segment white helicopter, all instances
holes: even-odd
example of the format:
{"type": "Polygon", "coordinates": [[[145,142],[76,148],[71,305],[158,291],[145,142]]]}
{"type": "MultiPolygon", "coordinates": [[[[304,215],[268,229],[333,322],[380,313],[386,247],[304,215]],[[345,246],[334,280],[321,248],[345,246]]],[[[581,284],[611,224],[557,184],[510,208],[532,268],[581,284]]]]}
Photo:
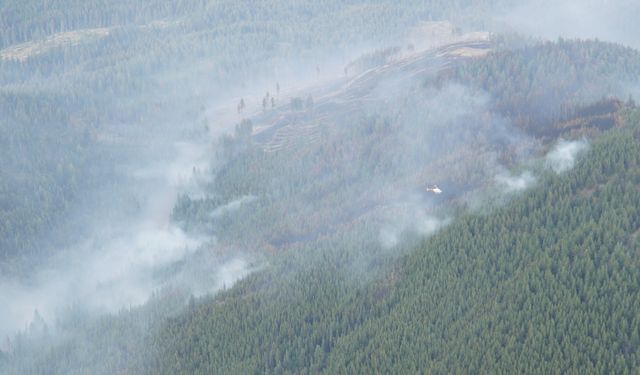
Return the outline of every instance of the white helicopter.
{"type": "Polygon", "coordinates": [[[442,192],[442,190],[436,185],[429,185],[426,187],[426,191],[429,192],[431,192],[435,194],[441,194],[442,192]]]}

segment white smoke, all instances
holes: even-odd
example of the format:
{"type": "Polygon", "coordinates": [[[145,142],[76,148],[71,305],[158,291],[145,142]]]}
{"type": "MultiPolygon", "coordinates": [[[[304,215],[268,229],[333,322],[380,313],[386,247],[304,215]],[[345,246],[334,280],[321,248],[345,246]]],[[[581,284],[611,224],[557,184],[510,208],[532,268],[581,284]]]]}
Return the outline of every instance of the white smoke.
{"type": "Polygon", "coordinates": [[[247,275],[252,271],[252,267],[245,259],[239,258],[234,258],[220,266],[217,271],[216,282],[212,289],[215,290],[225,289],[231,287],[233,284],[247,275]]]}
{"type": "Polygon", "coordinates": [[[452,219],[448,218],[443,219],[426,213],[424,206],[420,205],[409,205],[402,208],[402,210],[397,212],[389,223],[381,228],[379,232],[379,241],[383,248],[388,249],[396,247],[402,240],[406,234],[412,232],[424,237],[430,236],[450,223],[452,219]]]}
{"type": "MultiPolygon", "coordinates": [[[[208,277],[197,280],[195,274],[187,277],[179,272],[164,274],[164,270],[175,264],[189,263],[198,251],[215,243],[215,238],[198,237],[185,232],[169,220],[178,194],[185,192],[197,192],[202,181],[197,171],[209,169],[208,142],[179,142],[171,145],[169,155],[140,161],[141,167],[131,163],[122,169],[126,184],[121,191],[106,192],[104,199],[108,205],[87,208],[91,222],[82,222],[86,235],[78,244],[66,249],[58,249],[57,257],[33,273],[29,282],[8,279],[0,281],[0,301],[12,301],[0,307],[0,336],[10,335],[26,327],[37,310],[45,321],[51,325],[68,306],[82,306],[85,310],[97,313],[110,313],[145,303],[154,292],[166,286],[179,285],[196,294],[214,292],[223,287],[228,287],[251,271],[245,260],[238,257],[227,261],[214,257],[206,261],[207,269],[197,273],[208,277]],[[132,213],[123,198],[134,195],[137,209],[132,213]]],[[[231,211],[256,198],[248,196],[219,208],[219,214],[231,211]]]]}
{"type": "Polygon", "coordinates": [[[495,180],[498,185],[503,188],[506,193],[518,192],[526,189],[533,185],[536,181],[535,177],[530,171],[525,171],[518,175],[513,175],[508,173],[500,174],[495,177],[495,180]]]}
{"type": "Polygon", "coordinates": [[[588,142],[585,140],[568,141],[561,139],[547,155],[545,160],[546,165],[557,173],[561,173],[573,168],[577,156],[584,150],[588,149],[588,142]]]}

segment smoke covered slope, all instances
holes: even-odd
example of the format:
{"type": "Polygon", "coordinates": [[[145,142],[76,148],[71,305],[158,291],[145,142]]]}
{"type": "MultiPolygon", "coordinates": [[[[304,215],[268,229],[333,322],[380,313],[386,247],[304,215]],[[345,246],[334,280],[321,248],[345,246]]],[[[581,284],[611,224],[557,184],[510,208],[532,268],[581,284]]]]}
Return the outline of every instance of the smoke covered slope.
{"type": "MultiPolygon", "coordinates": [[[[283,82],[309,74],[318,64],[327,70],[362,49],[386,43],[399,37],[420,20],[460,12],[464,2],[403,2],[353,1],[345,8],[343,2],[304,3],[292,8],[287,0],[264,4],[253,2],[210,2],[187,0],[169,3],[155,0],[134,3],[119,1],[61,1],[54,4],[37,0],[2,2],[0,10],[0,144],[6,165],[2,170],[3,205],[0,209],[0,268],[4,275],[24,277],[29,269],[77,241],[74,230],[61,225],[78,210],[96,203],[95,190],[122,177],[117,174],[131,162],[144,164],[158,158],[157,152],[176,139],[184,140],[212,102],[224,103],[239,94],[277,81],[283,82]],[[41,140],[55,140],[47,145],[41,140]]],[[[221,131],[226,122],[217,118],[210,123],[214,131],[221,131]]],[[[112,200],[137,200],[130,193],[112,200]]],[[[495,1],[483,1],[478,7],[493,5],[495,1]]]]}
{"type": "MultiPolygon", "coordinates": [[[[72,1],[5,1],[0,8],[0,100],[0,300],[10,301],[0,307],[0,372],[12,374],[212,373],[417,371],[452,372],[516,369],[515,358],[526,373],[538,370],[539,362],[520,361],[519,354],[565,363],[585,373],[590,362],[598,372],[617,372],[636,366],[636,320],[636,296],[633,252],[637,247],[637,120],[625,118],[636,105],[629,95],[638,93],[640,66],[638,51],[610,43],[566,40],[544,43],[480,33],[463,34],[447,23],[421,23],[446,16],[483,24],[490,7],[516,1],[372,1],[274,2],[182,0],[178,2],[72,1]],[[399,44],[347,62],[369,47],[388,47],[389,42],[399,44]],[[425,191],[425,186],[436,183],[445,191],[440,196],[425,191]],[[219,136],[236,123],[235,134],[219,136]],[[401,38],[413,26],[410,39],[401,38]]],[[[560,1],[565,10],[576,4],[560,1]]]]}
{"type": "MultiPolygon", "coordinates": [[[[53,327],[37,317],[24,333],[6,344],[10,351],[4,365],[10,373],[41,373],[54,363],[63,373],[162,372],[168,373],[219,372],[372,372],[368,366],[401,373],[415,368],[450,369],[477,368],[482,347],[466,353],[452,343],[472,341],[471,336],[480,331],[502,358],[517,358],[500,345],[522,321],[522,311],[510,311],[511,304],[521,305],[521,274],[538,281],[548,265],[551,273],[588,288],[590,282],[624,284],[612,279],[575,279],[575,272],[566,272],[548,252],[566,250],[574,263],[584,235],[594,227],[618,237],[595,236],[591,258],[599,260],[610,241],[619,242],[632,249],[636,243],[637,214],[633,184],[637,179],[637,119],[622,121],[634,103],[626,105],[613,99],[591,104],[577,99],[560,123],[532,118],[526,120],[540,131],[512,125],[518,119],[496,106],[493,95],[458,78],[446,82],[449,71],[492,61],[493,57],[478,59],[440,57],[401,60],[342,85],[299,106],[294,98],[238,124],[234,135],[217,140],[211,171],[196,171],[202,186],[196,193],[179,198],[172,215],[185,233],[216,239],[154,270],[154,276],[174,281],[145,306],[98,319],[76,308],[53,327]],[[224,289],[236,280],[211,265],[226,258],[229,274],[251,267],[256,271],[229,290],[185,304],[195,277],[201,285],[224,289]],[[424,192],[425,183],[438,182],[447,193],[443,198],[424,192]],[[288,126],[292,140],[270,148],[288,126]],[[607,134],[590,148],[582,136],[607,134]],[[495,315],[504,314],[502,331],[493,331],[495,315]],[[591,221],[589,211],[604,218],[621,217],[621,221],[591,221]],[[611,126],[602,126],[592,117],[608,116],[611,126]],[[468,356],[470,361],[453,361],[449,355],[468,356]],[[308,132],[310,123],[320,123],[316,132],[308,132]],[[588,156],[572,170],[579,155],[588,156]],[[252,137],[253,126],[264,130],[252,137]],[[401,79],[407,71],[412,79],[401,79]]],[[[581,48],[582,44],[557,44],[525,53],[543,53],[544,48],[581,48]]],[[[556,285],[547,279],[534,290],[556,292],[556,285]]],[[[541,355],[535,348],[543,341],[534,341],[530,347],[519,341],[517,348],[541,355]]],[[[531,310],[531,322],[555,310],[531,310]]],[[[510,363],[486,360],[486,368],[497,369],[510,363]]],[[[597,364],[614,366],[608,353],[600,356],[597,364]]],[[[616,46],[600,43],[590,49],[616,50],[616,46]]],[[[596,310],[588,310],[590,320],[605,317],[596,310]]],[[[580,88],[591,80],[581,78],[570,83],[580,88]]],[[[632,366],[634,353],[620,366],[632,366]]],[[[568,307],[570,314],[579,314],[581,309],[568,307]]],[[[514,104],[516,113],[530,113],[514,104]]],[[[634,304],[633,292],[625,303],[634,304]]]]}
{"type": "MultiPolygon", "coordinates": [[[[421,235],[420,227],[439,217],[417,217],[401,208],[373,220],[380,212],[368,205],[361,229],[344,230],[345,222],[332,231],[341,240],[331,241],[295,234],[299,224],[312,227],[321,209],[311,209],[298,220],[294,215],[286,233],[293,241],[278,244],[293,246],[284,254],[293,259],[273,266],[274,271],[254,275],[233,290],[192,310],[190,314],[171,321],[161,337],[171,343],[165,356],[174,360],[161,363],[168,373],[184,371],[174,359],[204,349],[203,341],[213,345],[187,363],[205,372],[220,369],[233,372],[325,371],[329,373],[371,372],[378,369],[398,373],[429,369],[439,372],[497,371],[513,369],[520,360],[522,372],[546,371],[536,362],[521,361],[520,353],[550,361],[573,363],[570,368],[587,370],[592,366],[617,371],[635,366],[635,351],[617,365],[614,351],[598,352],[610,346],[589,344],[588,323],[608,316],[597,308],[619,301],[621,315],[637,302],[637,294],[607,294],[587,307],[560,305],[558,293],[576,297],[575,291],[562,285],[580,285],[578,290],[603,290],[604,286],[634,285],[634,267],[627,261],[619,261],[619,269],[590,280],[581,267],[599,267],[603,256],[620,241],[621,256],[637,247],[637,166],[637,150],[637,117],[627,122],[628,129],[614,131],[594,145],[588,157],[572,171],[575,153],[585,146],[580,142],[560,142],[543,164],[558,173],[569,173],[560,177],[536,169],[510,175],[493,162],[487,163],[481,155],[506,143],[517,149],[533,141],[524,134],[541,137],[542,145],[560,135],[574,137],[600,134],[623,123],[616,100],[592,104],[579,93],[589,90],[606,95],[608,88],[591,86],[594,66],[607,65],[600,57],[583,64],[567,58],[559,67],[555,59],[544,59],[533,69],[574,69],[581,78],[564,78],[578,90],[561,94],[575,105],[564,112],[549,106],[550,118],[538,117],[535,100],[510,104],[511,112],[502,112],[499,100],[478,103],[476,92],[435,84],[451,112],[460,104],[473,115],[484,112],[488,119],[477,125],[495,135],[495,121],[522,120],[521,133],[511,127],[510,138],[496,138],[484,145],[468,141],[477,138],[479,133],[456,132],[458,121],[472,128],[473,121],[465,112],[453,118],[435,117],[434,125],[448,118],[447,129],[457,137],[454,143],[426,144],[433,154],[412,153],[412,160],[390,165],[374,178],[359,174],[324,191],[342,204],[331,206],[337,215],[374,190],[403,192],[402,183],[416,184],[420,169],[444,159],[448,178],[462,186],[453,206],[476,207],[468,179],[475,166],[480,186],[489,185],[501,195],[535,186],[534,190],[498,211],[483,215],[466,215],[424,243],[416,238],[398,242],[388,237],[421,235]],[[464,156],[459,176],[445,153],[451,147],[464,156]],[[479,346],[465,353],[466,343],[493,342],[492,353],[479,346]],[[524,332],[550,331],[553,323],[556,337],[527,336],[524,332]],[[596,228],[604,233],[618,233],[616,237],[583,237],[596,228]],[[355,196],[344,196],[335,186],[355,188],[355,196]],[[584,322],[580,329],[560,329],[573,320],[584,322]],[[560,313],[554,309],[562,309],[567,315],[551,321],[539,318],[560,313]],[[592,117],[610,116],[610,125],[603,126],[592,117]],[[251,356],[236,359],[237,348],[245,348],[251,356]],[[571,350],[581,354],[573,358],[558,356],[571,350]],[[456,142],[472,151],[467,154],[455,148],[456,142]],[[553,353],[540,350],[547,345],[558,348],[553,353]],[[412,253],[396,264],[394,257],[412,253]],[[567,121],[583,125],[566,128],[567,121]],[[204,332],[196,338],[187,332],[204,332]],[[242,323],[242,334],[233,328],[242,323]],[[537,306],[532,300],[548,301],[537,306]],[[624,180],[624,190],[616,190],[624,180]],[[585,241],[596,241],[585,248],[585,241]]],[[[377,171],[374,166],[358,168],[369,156],[382,166],[385,160],[369,150],[357,148],[370,134],[392,160],[396,151],[407,156],[413,143],[400,143],[386,131],[420,137],[421,132],[406,131],[406,114],[379,120],[375,117],[341,127],[352,129],[335,138],[325,135],[324,141],[345,142],[347,148],[336,155],[359,155],[330,165],[347,167],[346,171],[377,171]]],[[[316,187],[318,179],[297,180],[314,169],[304,166],[314,147],[289,145],[282,152],[299,166],[292,169],[297,188],[287,191],[282,201],[295,202],[306,183],[316,187]]],[[[558,43],[516,52],[500,61],[508,72],[518,65],[518,54],[562,54],[568,49],[610,51],[618,46],[558,43]]],[[[405,108],[427,108],[421,119],[428,119],[442,105],[430,95],[432,79],[426,79],[423,93],[411,89],[405,108]]],[[[526,95],[528,74],[511,76],[475,75],[474,80],[494,79],[486,87],[489,91],[508,82],[526,95]]],[[[245,163],[246,169],[259,171],[258,179],[270,170],[261,166],[275,155],[268,153],[245,163]]],[[[499,157],[505,168],[527,159],[517,152],[499,157]]],[[[420,199],[405,204],[430,212],[443,213],[420,199]]],[[[494,56],[470,62],[471,66],[493,66],[494,56]]],[[[602,332],[598,338],[615,346],[619,336],[602,332]]],[[[341,176],[345,169],[329,169],[328,175],[341,176]]],[[[606,324],[614,328],[620,321],[609,319],[606,324]]],[[[227,177],[223,173],[217,181],[222,185],[227,177]]],[[[392,90],[403,85],[382,86],[392,90]]],[[[469,69],[463,63],[454,69],[469,69]]],[[[251,210],[253,217],[261,211],[251,210]]]]}
{"type": "MultiPolygon", "coordinates": [[[[53,4],[37,1],[4,1],[0,6],[1,39],[0,60],[0,153],[3,163],[0,173],[0,295],[13,303],[0,310],[0,335],[24,328],[36,310],[51,324],[57,311],[75,303],[112,311],[144,302],[151,292],[176,276],[176,264],[203,242],[212,245],[214,237],[190,237],[169,220],[176,194],[199,191],[197,170],[208,171],[212,138],[234,126],[236,98],[281,83],[284,92],[291,92],[292,81],[305,87],[316,79],[315,67],[322,67],[321,79],[332,75],[334,68],[359,51],[395,39],[428,14],[433,3],[353,1],[345,11],[343,2],[302,3],[293,8],[288,1],[263,3],[183,1],[179,2],[63,1],[53,4]]],[[[230,278],[203,270],[195,278],[204,278],[196,294],[229,284],[230,278]]],[[[178,270],[181,285],[192,283],[191,272],[185,266],[178,270]]],[[[225,196],[211,208],[230,203],[244,196],[225,196]]],[[[440,9],[444,12],[458,11],[461,5],[455,1],[440,9]]],[[[239,277],[252,266],[239,267],[233,258],[231,264],[239,277]]],[[[260,104],[247,98],[250,113],[260,104]]],[[[244,203],[258,203],[250,193],[244,203]]]]}
{"type": "Polygon", "coordinates": [[[535,43],[519,47],[502,49],[485,59],[458,66],[448,71],[439,78],[447,82],[451,80],[463,82],[476,88],[488,91],[491,95],[495,110],[511,119],[516,126],[524,129],[538,136],[553,136],[557,135],[553,127],[575,115],[576,106],[588,104],[602,99],[615,97],[626,100],[628,96],[636,94],[637,80],[640,73],[638,65],[634,63],[640,56],[637,50],[617,44],[588,40],[560,40],[556,42],[535,43]]]}
{"type": "MultiPolygon", "coordinates": [[[[269,108],[238,126],[235,137],[225,138],[217,148],[220,161],[204,197],[182,196],[174,210],[174,217],[189,231],[215,233],[220,242],[229,241],[231,245],[273,249],[303,244],[339,231],[350,225],[364,223],[379,228],[382,240],[390,245],[403,230],[416,230],[416,223],[443,222],[452,210],[476,206],[475,194],[511,173],[526,173],[526,165],[531,158],[543,152],[559,137],[577,138],[598,133],[619,125],[618,110],[626,105],[614,97],[591,102],[609,95],[625,96],[629,91],[611,85],[640,72],[637,53],[612,44],[575,42],[539,44],[521,50],[491,53],[485,58],[459,57],[450,46],[410,56],[371,70],[323,93],[320,89],[303,92],[288,103],[269,108]],[[229,217],[211,214],[215,207],[245,197],[252,197],[229,217]],[[545,104],[540,89],[560,83],[573,89],[553,90],[559,97],[545,104]],[[430,195],[423,190],[428,183],[439,183],[445,192],[443,196],[430,195]],[[574,71],[574,75],[546,74],[546,71],[574,71]],[[571,53],[584,58],[580,59],[553,58],[571,53]],[[523,65],[524,56],[530,56],[537,64],[523,65]],[[602,75],[597,66],[608,66],[608,76],[602,75]],[[608,64],[609,56],[615,56],[620,65],[608,64]],[[531,85],[532,74],[538,74],[535,85],[531,85]],[[255,137],[248,135],[255,128],[255,137]]],[[[455,45],[457,49],[473,46],[481,51],[492,45],[484,40],[455,45]]]]}
{"type": "Polygon", "coordinates": [[[640,274],[635,253],[639,250],[640,204],[640,123],[636,111],[623,127],[600,138],[574,169],[562,175],[546,174],[539,185],[491,215],[469,214],[429,239],[417,242],[415,251],[381,273],[376,281],[364,284],[352,279],[348,260],[354,250],[347,245],[335,250],[335,259],[315,259],[301,272],[284,282],[273,282],[269,272],[249,278],[229,292],[191,309],[180,318],[170,320],[159,337],[166,344],[159,367],[163,373],[216,372],[370,373],[378,371],[396,373],[423,371],[439,373],[500,372],[538,373],[559,370],[580,373],[622,373],[636,368],[639,359],[638,338],[640,324],[636,312],[640,304],[637,285],[640,274]]]}

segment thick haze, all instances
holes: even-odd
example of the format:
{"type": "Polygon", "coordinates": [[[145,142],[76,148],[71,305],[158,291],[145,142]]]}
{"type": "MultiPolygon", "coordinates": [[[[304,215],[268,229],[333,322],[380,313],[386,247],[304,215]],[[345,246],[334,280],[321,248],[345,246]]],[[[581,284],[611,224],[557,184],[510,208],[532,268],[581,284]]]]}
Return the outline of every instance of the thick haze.
{"type": "MultiPolygon", "coordinates": [[[[48,323],[53,322],[57,312],[62,311],[69,305],[81,305],[93,312],[115,312],[124,307],[135,306],[145,302],[153,292],[168,282],[157,275],[158,270],[182,260],[203,246],[215,240],[190,236],[170,221],[170,217],[178,192],[197,191],[197,177],[193,173],[194,168],[204,170],[208,169],[207,142],[182,142],[175,143],[158,143],[169,149],[170,158],[161,158],[154,152],[147,158],[141,160],[138,152],[136,162],[121,166],[123,174],[119,175],[118,187],[95,195],[95,199],[100,203],[93,207],[84,207],[69,220],[81,224],[77,229],[85,234],[78,237],[79,243],[65,249],[56,249],[57,256],[33,274],[28,282],[13,280],[0,280],[0,296],[3,300],[12,301],[2,313],[0,332],[5,334],[26,326],[36,309],[48,323]],[[150,164],[140,166],[140,161],[150,164]]],[[[221,260],[219,266],[220,277],[231,283],[235,276],[223,275],[234,269],[237,277],[241,277],[245,271],[238,267],[238,260],[229,259],[229,266],[221,260]]],[[[217,267],[212,267],[212,274],[216,274],[217,267]]],[[[212,290],[219,286],[211,285],[212,290]]]]}
{"type": "MultiPolygon", "coordinates": [[[[264,262],[254,248],[238,249],[233,253],[220,251],[215,236],[186,233],[170,216],[180,194],[188,194],[192,197],[204,196],[203,188],[210,182],[212,165],[223,161],[217,160],[216,139],[225,134],[232,134],[234,126],[242,120],[260,114],[262,110],[261,100],[265,92],[270,91],[275,95],[277,82],[281,91],[277,106],[287,106],[289,98],[319,83],[340,78],[346,55],[357,54],[358,47],[351,52],[314,60],[323,69],[319,71],[304,57],[271,62],[271,70],[278,71],[257,77],[254,72],[243,72],[237,80],[238,84],[230,89],[211,90],[206,83],[195,80],[189,64],[185,64],[183,70],[166,74],[162,77],[175,106],[162,108],[155,114],[158,123],[107,124],[101,128],[99,138],[113,148],[115,172],[105,178],[103,186],[88,194],[88,198],[70,212],[55,234],[56,244],[48,250],[56,256],[46,257],[24,278],[0,276],[0,300],[12,302],[0,308],[0,337],[9,337],[19,330],[26,330],[36,314],[52,327],[69,306],[82,307],[83,311],[98,314],[117,312],[124,308],[140,306],[156,291],[176,287],[198,297],[230,286],[250,272],[261,267],[264,262]],[[189,101],[203,103],[198,112],[191,112],[194,105],[184,106],[189,101]],[[239,115],[236,105],[242,97],[247,107],[239,115]]],[[[243,207],[251,206],[258,198],[247,194],[220,205],[209,212],[212,219],[224,217],[233,219],[234,212],[243,207]]],[[[162,100],[154,93],[147,98],[131,97],[128,106],[162,100]]],[[[38,77],[42,84],[54,86],[60,84],[55,78],[38,77]]]]}
{"type": "MultiPolygon", "coordinates": [[[[289,195],[242,193],[210,209],[205,215],[210,222],[247,219],[245,226],[252,226],[255,218],[272,218],[273,212],[295,213],[299,217],[320,217],[301,235],[282,239],[283,244],[303,235],[316,239],[342,225],[348,227],[354,222],[372,220],[379,245],[386,250],[395,249],[409,232],[428,237],[456,219],[443,203],[453,201],[472,209],[475,201],[483,200],[488,188],[509,196],[523,192],[540,179],[530,162],[535,158],[559,174],[570,170],[579,156],[588,149],[588,141],[559,140],[545,156],[539,143],[515,128],[508,119],[491,112],[492,97],[486,92],[453,83],[438,88],[423,83],[445,65],[435,58],[433,73],[410,75],[403,70],[375,79],[370,91],[357,91],[369,84],[364,73],[359,82],[341,71],[348,62],[369,47],[386,47],[376,40],[345,49],[315,51],[302,56],[273,57],[262,71],[243,67],[244,71],[216,89],[216,82],[200,82],[197,72],[209,69],[205,61],[183,61],[184,70],[162,77],[174,91],[158,104],[133,95],[131,107],[139,103],[161,107],[155,116],[167,118],[167,123],[139,128],[136,123],[116,125],[126,130],[117,133],[104,123],[97,135],[122,151],[115,163],[116,181],[105,182],[105,188],[90,192],[96,202],[72,209],[65,231],[79,229],[71,244],[57,248],[25,278],[0,276],[0,338],[25,330],[38,314],[50,327],[69,306],[79,306],[97,316],[143,305],[155,291],[176,287],[198,297],[227,288],[253,271],[270,264],[262,249],[219,243],[213,223],[209,233],[190,231],[171,218],[179,196],[207,199],[215,170],[229,160],[219,160],[218,136],[232,134],[234,125],[248,117],[261,130],[289,116],[310,117],[309,123],[321,123],[331,137],[344,137],[341,161],[358,160],[360,150],[348,144],[365,139],[372,144],[369,155],[381,152],[375,174],[356,163],[341,166],[320,177],[333,182],[344,195],[334,199],[312,201],[315,183],[294,185],[304,193],[289,195]],[[382,140],[368,139],[367,129],[354,120],[376,118],[393,124],[392,135],[382,140]],[[302,115],[288,110],[291,98],[312,96],[316,106],[302,115]],[[264,92],[277,97],[273,116],[261,114],[264,92]],[[444,194],[438,196],[425,192],[426,185],[438,183],[444,194]],[[351,213],[362,208],[353,203],[361,198],[367,205],[361,217],[351,213]],[[240,115],[237,105],[241,97],[247,105],[240,115]],[[163,106],[175,97],[177,108],[163,106]],[[276,81],[282,89],[276,95],[276,81]],[[329,211],[334,217],[321,217],[329,211]]],[[[597,38],[640,48],[640,5],[637,1],[573,0],[539,0],[497,10],[491,26],[540,38],[597,38]]],[[[275,242],[271,233],[254,241],[259,244],[275,242]]],[[[63,78],[57,77],[46,85],[63,85],[63,78]]],[[[309,168],[308,181],[316,181],[309,168]]],[[[47,80],[39,76],[31,81],[47,80]]]]}

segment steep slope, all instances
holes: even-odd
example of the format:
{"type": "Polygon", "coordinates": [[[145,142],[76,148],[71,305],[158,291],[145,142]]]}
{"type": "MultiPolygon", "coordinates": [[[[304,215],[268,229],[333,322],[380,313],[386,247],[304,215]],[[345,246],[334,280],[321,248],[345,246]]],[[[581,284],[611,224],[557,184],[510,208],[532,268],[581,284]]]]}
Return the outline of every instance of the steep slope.
{"type": "Polygon", "coordinates": [[[637,367],[639,358],[640,300],[638,261],[640,217],[640,131],[637,112],[629,128],[613,132],[595,143],[587,158],[565,176],[551,176],[528,194],[490,216],[470,216],[425,243],[405,263],[406,276],[396,289],[400,299],[387,317],[370,323],[340,341],[329,361],[329,373],[361,371],[368,368],[397,373],[426,369],[432,373],[506,372],[529,373],[624,373],[637,367]]]}
{"type": "MultiPolygon", "coordinates": [[[[375,44],[403,35],[407,29],[428,15],[440,17],[467,7],[467,1],[450,2],[439,0],[402,2],[348,1],[312,2],[273,1],[268,3],[249,1],[219,1],[183,0],[176,2],[149,0],[134,3],[118,0],[74,1],[11,0],[0,3],[0,137],[3,158],[28,160],[28,174],[14,173],[13,164],[4,168],[0,190],[8,204],[0,206],[0,267],[5,275],[24,262],[16,257],[18,253],[32,259],[55,252],[37,241],[52,232],[64,232],[55,226],[70,214],[69,206],[80,205],[96,187],[79,186],[89,178],[79,166],[106,161],[108,169],[122,170],[133,158],[144,159],[140,153],[131,156],[108,141],[113,132],[131,141],[138,150],[144,149],[148,140],[161,138],[167,129],[178,132],[168,137],[174,140],[190,130],[193,123],[202,121],[204,109],[214,99],[228,100],[256,77],[283,80],[302,71],[308,74],[315,68],[316,60],[328,48],[335,52],[336,41],[341,43],[340,59],[361,43],[375,44]],[[61,142],[57,149],[42,144],[41,139],[52,139],[61,142]],[[110,154],[97,154],[96,149],[109,149],[110,154]]],[[[98,185],[113,180],[113,175],[97,175],[98,185]]],[[[488,0],[480,2],[483,8],[503,1],[488,0]]]]}
{"type": "Polygon", "coordinates": [[[363,286],[346,277],[341,257],[318,262],[284,283],[272,283],[267,275],[249,278],[231,292],[193,308],[181,318],[171,320],[158,340],[163,349],[158,368],[165,373],[341,373],[486,373],[507,372],[530,373],[626,373],[637,367],[640,359],[640,289],[640,266],[636,255],[640,247],[640,115],[636,111],[622,129],[614,130],[594,142],[587,156],[573,170],[559,176],[549,173],[536,188],[489,215],[471,214],[418,245],[416,252],[403,259],[378,281],[363,286]]]}
{"type": "MultiPolygon", "coordinates": [[[[547,360],[568,361],[565,353],[576,351],[571,368],[586,370],[588,360],[612,371],[635,366],[634,336],[583,331],[560,319],[556,323],[569,325],[570,340],[563,330],[545,326],[552,317],[584,322],[583,326],[624,324],[635,328],[634,316],[624,316],[628,323],[599,309],[614,303],[635,311],[634,266],[633,256],[606,272],[590,274],[612,256],[602,250],[612,244],[616,255],[625,259],[620,249],[637,249],[638,117],[623,122],[628,106],[613,98],[586,104],[565,90],[568,105],[559,122],[538,119],[526,106],[537,101],[512,102],[510,111],[503,111],[490,93],[510,80],[508,75],[494,76],[495,55],[448,64],[427,54],[417,59],[374,69],[337,95],[329,95],[299,109],[284,106],[238,124],[234,136],[225,136],[214,146],[212,171],[192,170],[206,182],[198,193],[178,199],[172,216],[188,232],[217,240],[153,273],[158,279],[173,274],[212,281],[211,260],[242,255],[259,265],[256,272],[226,292],[185,303],[189,292],[169,290],[143,307],[100,318],[85,315],[81,308],[71,310],[70,318],[44,329],[41,320],[0,349],[7,350],[1,370],[11,374],[65,373],[294,373],[415,372],[420,369],[442,372],[510,369],[522,353],[547,360]],[[544,154],[556,136],[600,135],[608,134],[594,145],[589,158],[574,171],[558,177],[530,157],[544,154]],[[488,188],[498,192],[497,202],[507,203],[516,194],[502,191],[495,176],[517,177],[520,170],[533,169],[539,185],[505,207],[466,215],[488,188]],[[253,120],[258,127],[273,117],[289,121],[281,128],[302,129],[279,136],[305,139],[275,149],[265,147],[279,132],[252,134],[253,120]],[[430,80],[443,67],[477,70],[468,89],[456,76],[430,80]],[[445,191],[440,197],[424,192],[424,183],[437,181],[445,191]],[[522,118],[541,132],[524,127],[528,135],[509,126],[522,118]],[[547,332],[543,339],[518,330],[527,318],[533,332],[547,332]],[[574,350],[591,335],[611,346],[593,345],[574,350]],[[610,348],[625,344],[620,365],[610,348]],[[323,122],[313,134],[305,126],[314,118],[323,122]],[[398,84],[403,71],[419,74],[398,84]],[[422,238],[453,222],[429,241],[422,238]],[[544,352],[555,344],[559,352],[544,352]],[[477,85],[486,79],[487,89],[477,85]],[[606,295],[613,286],[622,288],[606,295]]],[[[581,78],[568,77],[568,83],[588,92],[603,57],[620,52],[615,44],[574,42],[543,45],[515,52],[501,66],[519,71],[512,83],[528,98],[528,75],[559,65],[553,58],[536,66],[523,66],[521,53],[561,55],[572,49],[601,57],[578,66],[563,58],[559,70],[579,69],[581,78]]],[[[611,73],[623,75],[639,68],[634,53],[628,53],[611,73]]],[[[544,364],[521,361],[524,373],[544,364]]]]}
{"type": "MultiPolygon", "coordinates": [[[[182,196],[174,210],[174,218],[188,230],[215,233],[220,241],[232,246],[272,250],[309,241],[341,229],[357,220],[375,217],[383,221],[419,221],[416,215],[441,213],[442,204],[453,199],[464,206],[470,193],[493,183],[496,175],[510,169],[560,136],[594,135],[620,124],[618,112],[625,105],[615,98],[592,102],[589,95],[598,99],[609,92],[608,76],[613,82],[640,72],[638,53],[613,44],[574,41],[549,44],[536,44],[526,49],[490,53],[487,57],[463,58],[447,53],[461,45],[447,46],[397,60],[371,70],[313,98],[312,105],[299,109],[282,104],[238,125],[235,137],[228,137],[218,144],[218,163],[204,197],[182,196]],[[543,112],[540,102],[544,99],[538,88],[560,84],[574,89],[563,89],[558,92],[562,109],[555,107],[543,112]],[[249,196],[252,204],[239,206],[232,218],[209,214],[215,207],[249,196]],[[426,195],[422,191],[425,184],[437,182],[444,187],[446,198],[426,195]],[[556,57],[568,55],[583,56],[582,61],[556,57]],[[512,97],[500,91],[505,87],[518,94],[512,97]],[[574,71],[575,75],[551,74],[546,71],[561,72],[574,71]],[[530,55],[538,64],[524,64],[530,55]],[[531,85],[530,76],[537,77],[535,86],[531,85]],[[535,98],[520,101],[513,97],[535,98]],[[609,66],[608,60],[620,61],[609,66]]],[[[493,45],[483,40],[472,40],[461,44],[485,52],[493,45]]]]}

